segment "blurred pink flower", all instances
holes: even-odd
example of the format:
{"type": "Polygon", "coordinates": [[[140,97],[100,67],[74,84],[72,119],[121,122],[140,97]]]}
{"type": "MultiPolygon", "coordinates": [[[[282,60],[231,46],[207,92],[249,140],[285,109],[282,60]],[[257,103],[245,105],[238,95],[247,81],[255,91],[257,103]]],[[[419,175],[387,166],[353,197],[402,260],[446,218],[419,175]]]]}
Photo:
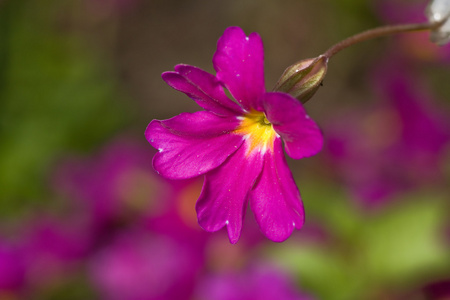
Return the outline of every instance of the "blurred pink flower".
{"type": "Polygon", "coordinates": [[[0,299],[15,299],[15,298],[19,299],[23,289],[25,285],[25,273],[26,269],[23,261],[21,249],[12,243],[2,238],[0,241],[0,299]]]}
{"type": "Polygon", "coordinates": [[[188,245],[179,243],[169,237],[138,230],[124,231],[118,235],[106,246],[93,256],[89,268],[92,281],[104,300],[169,300],[188,299],[192,291],[202,265],[202,253],[196,251],[188,245]]]}
{"type": "Polygon", "coordinates": [[[256,299],[261,300],[306,300],[311,298],[303,294],[298,290],[289,276],[278,268],[264,264],[259,263],[238,271],[229,271],[219,274],[214,274],[203,277],[198,286],[195,299],[204,300],[252,300],[256,299]]]}
{"type": "Polygon", "coordinates": [[[450,279],[446,279],[446,280],[435,281],[435,282],[430,283],[423,288],[423,293],[426,297],[426,299],[433,300],[446,300],[450,299],[450,279]]]}
{"type": "Polygon", "coordinates": [[[167,180],[162,179],[156,175],[151,165],[151,157],[155,152],[127,138],[119,138],[104,147],[102,151],[94,157],[65,159],[57,170],[54,179],[54,185],[60,191],[73,199],[79,214],[88,214],[93,231],[101,231],[125,222],[136,222],[141,218],[159,214],[166,209],[172,196],[173,191],[167,180]]]}
{"type": "MultiPolygon", "coordinates": [[[[201,191],[202,182],[199,178],[181,181],[172,181],[156,176],[150,163],[151,155],[154,151],[130,140],[120,138],[107,145],[99,154],[89,158],[64,160],[54,178],[55,187],[61,192],[73,199],[78,210],[72,210],[72,216],[87,228],[79,233],[92,238],[92,244],[84,259],[89,261],[90,278],[98,291],[106,299],[184,299],[194,287],[200,269],[207,263],[215,263],[206,254],[210,242],[211,234],[198,227],[194,205],[201,191]]],[[[260,242],[263,237],[255,223],[244,232],[250,239],[238,247],[242,251],[237,254],[227,250],[221,252],[222,258],[229,257],[242,261],[246,251],[260,242]]],[[[227,240],[225,235],[217,235],[223,242],[227,240]]]]}
{"type": "Polygon", "coordinates": [[[40,216],[31,220],[21,221],[21,227],[16,229],[10,234],[12,238],[0,240],[0,299],[28,299],[36,297],[41,291],[49,291],[56,288],[78,270],[89,250],[92,244],[85,227],[81,227],[66,220],[62,221],[48,217],[40,216]]]}
{"type": "Polygon", "coordinates": [[[444,156],[450,144],[450,122],[444,111],[434,100],[421,83],[411,77],[411,72],[398,60],[390,60],[381,65],[375,75],[375,86],[380,98],[379,102],[369,107],[359,108],[353,108],[334,118],[325,128],[327,135],[327,152],[332,159],[332,164],[336,169],[338,177],[346,184],[359,200],[370,206],[376,205],[384,202],[400,192],[410,190],[415,187],[444,182],[442,168],[444,156]]]}
{"type": "Polygon", "coordinates": [[[24,223],[24,229],[19,232],[23,263],[26,268],[27,285],[33,288],[50,284],[54,281],[60,280],[78,267],[90,250],[93,244],[92,236],[89,233],[89,229],[83,224],[76,223],[66,220],[58,220],[53,218],[40,216],[40,217],[24,223]]]}

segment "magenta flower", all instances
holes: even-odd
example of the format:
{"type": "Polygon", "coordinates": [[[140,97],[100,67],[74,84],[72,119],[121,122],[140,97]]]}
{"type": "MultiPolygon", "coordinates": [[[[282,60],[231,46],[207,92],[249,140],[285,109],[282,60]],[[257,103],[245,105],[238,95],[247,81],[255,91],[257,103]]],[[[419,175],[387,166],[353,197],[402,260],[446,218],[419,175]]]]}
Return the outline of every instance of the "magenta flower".
{"type": "Polygon", "coordinates": [[[247,37],[241,28],[229,27],[218,41],[217,50],[213,58],[216,76],[190,65],[177,65],[174,72],[166,72],[161,75],[171,87],[185,93],[205,110],[193,113],[184,113],[167,120],[153,120],[147,128],[145,135],[151,145],[159,150],[153,160],[154,167],[162,176],[172,179],[185,179],[205,174],[205,182],[196,206],[199,225],[207,231],[214,232],[227,225],[228,235],[231,243],[236,243],[240,236],[243,219],[248,201],[264,234],[271,240],[280,242],[288,238],[295,228],[300,229],[304,221],[304,212],[299,192],[285,160],[281,143],[283,139],[287,154],[295,160],[316,154],[320,151],[323,141],[319,128],[308,116],[300,103],[287,93],[265,92],[262,40],[256,32],[247,37]],[[227,88],[233,99],[228,98],[222,87],[227,88]]]}

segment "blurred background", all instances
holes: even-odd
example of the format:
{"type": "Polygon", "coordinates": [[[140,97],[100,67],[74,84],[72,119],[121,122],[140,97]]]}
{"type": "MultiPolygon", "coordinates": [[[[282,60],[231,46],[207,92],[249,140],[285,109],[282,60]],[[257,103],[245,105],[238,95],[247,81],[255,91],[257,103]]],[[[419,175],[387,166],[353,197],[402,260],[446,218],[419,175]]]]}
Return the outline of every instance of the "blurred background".
{"type": "Polygon", "coordinates": [[[363,43],[343,51],[331,60],[322,89],[304,106],[323,131],[326,144],[320,155],[298,161],[289,160],[306,209],[306,225],[283,243],[273,243],[262,236],[249,210],[246,217],[243,234],[237,245],[230,245],[225,231],[206,233],[197,226],[194,206],[202,185],[202,178],[172,182],[157,176],[150,165],[155,152],[144,138],[145,128],[152,119],[163,119],[200,108],[184,94],[174,91],[162,81],[160,74],[179,63],[191,64],[213,73],[212,60],[218,38],[228,26],[241,26],[247,34],[257,31],[264,41],[266,86],[270,91],[285,68],[299,60],[317,56],[339,40],[366,29],[387,24],[426,21],[423,12],[427,1],[401,0],[286,0],[281,2],[266,0],[1,0],[0,5],[0,299],[101,299],[124,300],[182,299],[205,300],[312,299],[450,299],[450,46],[438,47],[428,41],[428,33],[410,33],[363,43]]]}

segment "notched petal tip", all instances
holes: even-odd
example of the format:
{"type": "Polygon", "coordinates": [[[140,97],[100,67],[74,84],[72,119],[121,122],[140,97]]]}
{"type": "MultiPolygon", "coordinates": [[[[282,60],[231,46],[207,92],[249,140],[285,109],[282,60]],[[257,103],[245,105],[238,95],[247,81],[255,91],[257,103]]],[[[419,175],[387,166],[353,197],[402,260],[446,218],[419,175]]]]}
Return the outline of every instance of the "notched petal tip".
{"type": "Polygon", "coordinates": [[[222,36],[235,35],[246,37],[246,35],[243,29],[237,26],[231,26],[226,28],[222,36]]]}
{"type": "Polygon", "coordinates": [[[264,74],[264,53],[262,41],[260,37],[257,33],[252,33],[248,37],[240,27],[229,27],[219,39],[217,45],[217,49],[213,57],[213,64],[217,74],[216,76],[229,91],[234,98],[240,103],[245,110],[249,111],[252,109],[261,110],[261,104],[260,100],[265,91],[264,74]]]}
{"type": "Polygon", "coordinates": [[[262,167],[262,159],[259,155],[255,155],[248,157],[246,154],[246,147],[241,147],[232,155],[218,168],[213,170],[205,175],[205,182],[200,196],[196,204],[196,209],[199,223],[201,227],[210,232],[218,230],[226,226],[230,242],[235,244],[239,239],[241,234],[243,221],[248,204],[248,196],[250,191],[261,171],[262,167]]]}
{"type": "Polygon", "coordinates": [[[201,228],[207,232],[213,233],[223,229],[226,228],[227,232],[228,238],[231,244],[236,244],[239,240],[241,235],[242,229],[242,224],[241,227],[232,224],[231,225],[229,220],[225,220],[224,222],[211,223],[210,220],[209,221],[207,217],[202,216],[202,214],[197,211],[198,219],[198,223],[201,228]]]}
{"type": "Polygon", "coordinates": [[[288,239],[293,233],[295,229],[299,230],[303,227],[304,223],[304,217],[303,210],[301,210],[301,213],[292,207],[286,206],[287,207],[277,208],[272,207],[273,210],[279,210],[274,213],[270,213],[265,216],[261,216],[257,217],[258,223],[260,227],[262,233],[269,239],[274,242],[281,243],[288,239]]]}
{"type": "Polygon", "coordinates": [[[253,212],[262,232],[271,240],[277,242],[281,242],[285,240],[293,233],[294,229],[300,229],[304,222],[304,210],[300,195],[294,180],[285,160],[280,139],[276,139],[274,145],[274,152],[265,154],[263,170],[250,195],[250,204],[253,212]]]}
{"type": "MultiPolygon", "coordinates": [[[[229,240],[231,244],[237,244],[238,240],[239,242],[240,236],[240,232],[239,235],[235,235],[229,232],[231,231],[228,230],[228,234],[229,240]]],[[[228,229],[228,227],[226,228],[228,229]]]]}
{"type": "Polygon", "coordinates": [[[204,230],[208,232],[215,232],[221,230],[226,227],[228,237],[231,244],[236,244],[239,240],[241,235],[242,229],[242,222],[232,222],[228,219],[223,220],[223,216],[220,212],[215,214],[215,209],[210,206],[209,207],[204,204],[198,204],[204,201],[199,199],[196,205],[196,208],[199,226],[204,230]]]}

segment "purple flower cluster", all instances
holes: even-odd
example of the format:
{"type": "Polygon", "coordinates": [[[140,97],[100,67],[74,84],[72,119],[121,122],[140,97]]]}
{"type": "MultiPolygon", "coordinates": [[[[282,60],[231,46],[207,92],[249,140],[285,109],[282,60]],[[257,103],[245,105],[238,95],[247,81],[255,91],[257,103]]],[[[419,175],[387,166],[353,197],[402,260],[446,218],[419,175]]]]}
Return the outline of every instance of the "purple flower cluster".
{"type": "Polygon", "coordinates": [[[72,158],[64,161],[56,171],[53,183],[60,199],[64,199],[63,215],[32,218],[10,233],[0,237],[0,297],[24,299],[61,294],[74,287],[87,294],[79,297],[87,299],[132,300],[194,299],[225,299],[230,293],[247,297],[259,295],[263,284],[265,289],[274,291],[267,299],[279,299],[287,295],[299,300],[306,299],[283,271],[275,267],[264,268],[264,276],[275,280],[256,281],[250,286],[231,284],[226,274],[233,271],[247,281],[254,280],[250,264],[258,262],[249,256],[251,250],[256,252],[263,240],[255,225],[249,224],[244,232],[246,239],[239,245],[229,245],[225,234],[212,235],[200,229],[196,223],[194,204],[202,186],[200,180],[177,181],[167,181],[156,175],[149,159],[154,153],[149,147],[122,138],[109,145],[98,156],[91,158],[72,158]],[[218,291],[214,286],[223,284],[225,288],[218,291]]]}
{"type": "MultiPolygon", "coordinates": [[[[419,74],[432,63],[444,66],[449,63],[450,51],[449,45],[438,47],[429,42],[429,33],[402,34],[380,58],[368,77],[376,103],[363,102],[337,114],[323,125],[327,135],[326,152],[336,175],[358,202],[369,208],[379,207],[405,193],[419,188],[445,186],[446,175],[444,170],[450,145],[450,122],[447,116],[449,111],[439,97],[433,94],[424,77],[419,74]]],[[[376,3],[380,17],[391,23],[425,22],[424,10],[426,3],[410,2],[402,0],[382,1],[376,3]]]]}
{"type": "Polygon", "coordinates": [[[344,182],[356,198],[371,207],[384,203],[403,192],[434,184],[442,184],[445,179],[443,167],[450,144],[450,123],[445,116],[445,108],[438,105],[432,95],[416,80],[408,75],[407,69],[399,62],[390,61],[380,65],[379,71],[374,77],[374,87],[380,101],[370,106],[353,107],[332,119],[325,126],[328,136],[326,151],[332,159],[331,163],[339,174],[340,180],[344,182]]]}

